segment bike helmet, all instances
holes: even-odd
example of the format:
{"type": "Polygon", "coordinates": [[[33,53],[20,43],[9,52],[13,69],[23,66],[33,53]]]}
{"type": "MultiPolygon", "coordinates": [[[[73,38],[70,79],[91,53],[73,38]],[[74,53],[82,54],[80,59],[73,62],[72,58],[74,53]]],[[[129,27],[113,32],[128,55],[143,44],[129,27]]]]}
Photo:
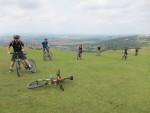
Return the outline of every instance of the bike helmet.
{"type": "Polygon", "coordinates": [[[15,39],[20,39],[20,36],[19,35],[15,35],[14,38],[15,39]]]}

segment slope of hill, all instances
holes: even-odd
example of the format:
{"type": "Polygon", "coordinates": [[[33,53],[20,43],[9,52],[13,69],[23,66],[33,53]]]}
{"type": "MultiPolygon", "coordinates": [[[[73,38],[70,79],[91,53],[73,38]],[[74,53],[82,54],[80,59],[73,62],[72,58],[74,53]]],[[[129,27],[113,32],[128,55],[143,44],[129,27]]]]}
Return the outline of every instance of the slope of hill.
{"type": "MultiPolygon", "coordinates": [[[[52,48],[59,48],[69,50],[76,50],[78,45],[81,44],[85,45],[84,46],[84,50],[89,52],[93,52],[96,51],[97,47],[97,46],[101,46],[103,49],[104,50],[115,50],[127,48],[137,48],[146,47],[150,47],[150,36],[146,35],[139,35],[121,36],[112,36],[90,35],[50,35],[46,36],[42,35],[24,35],[23,34],[22,39],[28,47],[37,48],[41,47],[41,43],[45,37],[49,38],[49,42],[52,48]]],[[[1,36],[0,39],[0,45],[6,46],[12,39],[12,37],[8,36],[1,36]]]]}
{"type": "Polygon", "coordinates": [[[149,49],[142,49],[139,56],[135,57],[133,52],[129,50],[129,58],[126,62],[121,60],[121,51],[108,51],[104,53],[99,57],[94,54],[88,53],[83,53],[83,60],[79,61],[76,60],[76,53],[68,51],[53,50],[54,56],[54,60],[51,62],[44,62],[40,51],[32,50],[27,50],[29,58],[34,58],[37,63],[38,71],[37,73],[33,74],[29,72],[23,71],[23,77],[18,78],[15,72],[10,73],[8,72],[10,56],[6,53],[5,48],[0,48],[1,55],[0,56],[0,113],[150,113],[150,108],[149,110],[150,102],[150,77],[149,75],[150,71],[149,69],[150,65],[149,55],[150,57],[149,49]],[[65,76],[70,75],[74,75],[75,78],[74,81],[66,81],[64,84],[65,91],[63,93],[58,87],[50,86],[39,88],[34,90],[30,90],[26,88],[26,84],[34,80],[39,79],[47,78],[52,75],[55,75],[58,68],[61,68],[61,73],[65,76]]]}
{"type": "Polygon", "coordinates": [[[134,35],[136,36],[128,36],[117,38],[104,41],[98,42],[100,43],[93,44],[89,44],[87,45],[86,43],[85,48],[86,46],[87,50],[92,51],[96,51],[97,47],[100,46],[105,50],[119,50],[127,48],[131,49],[129,48],[139,48],[146,47],[150,47],[150,36],[138,35],[134,35]]]}
{"type": "MultiPolygon", "coordinates": [[[[111,39],[112,37],[113,36],[109,36],[105,35],[106,36],[100,35],[62,35],[56,34],[58,35],[48,34],[22,34],[21,36],[21,40],[22,40],[30,47],[35,47],[41,45],[41,42],[45,39],[43,38],[48,38],[51,45],[54,46],[60,46],[69,45],[73,45],[81,43],[90,43],[90,44],[102,41],[103,40],[111,39]]],[[[7,45],[9,41],[10,42],[13,39],[13,35],[5,35],[1,36],[0,34],[0,45],[7,45]]]]}

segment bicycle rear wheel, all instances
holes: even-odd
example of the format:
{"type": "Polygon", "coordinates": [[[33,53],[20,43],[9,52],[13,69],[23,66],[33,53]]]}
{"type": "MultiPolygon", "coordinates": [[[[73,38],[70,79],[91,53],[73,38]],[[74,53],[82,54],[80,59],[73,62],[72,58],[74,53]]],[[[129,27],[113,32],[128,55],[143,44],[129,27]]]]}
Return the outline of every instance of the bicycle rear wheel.
{"type": "Polygon", "coordinates": [[[47,59],[47,54],[44,50],[43,55],[43,60],[46,61],[47,59]]]}
{"type": "Polygon", "coordinates": [[[48,81],[46,80],[37,80],[32,82],[28,84],[27,83],[27,88],[32,89],[44,86],[48,85],[48,81]]]}
{"type": "Polygon", "coordinates": [[[47,53],[47,56],[49,60],[52,60],[52,55],[49,53],[47,53]]]}

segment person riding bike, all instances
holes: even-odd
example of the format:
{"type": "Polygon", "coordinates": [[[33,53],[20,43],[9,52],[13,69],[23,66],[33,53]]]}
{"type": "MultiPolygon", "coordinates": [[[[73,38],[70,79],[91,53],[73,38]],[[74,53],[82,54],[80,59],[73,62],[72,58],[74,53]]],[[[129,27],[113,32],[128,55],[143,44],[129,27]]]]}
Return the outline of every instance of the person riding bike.
{"type": "Polygon", "coordinates": [[[43,51],[44,53],[46,50],[49,54],[49,47],[50,49],[49,45],[48,40],[46,37],[42,43],[43,51]]]}
{"type": "MultiPolygon", "coordinates": [[[[27,57],[26,57],[23,52],[24,50],[24,43],[20,40],[20,36],[19,35],[15,35],[14,38],[14,40],[10,42],[9,46],[8,47],[8,51],[9,55],[10,53],[11,46],[13,48],[13,52],[16,53],[20,54],[19,55],[19,57],[20,59],[25,61],[25,62],[29,67],[30,70],[32,67],[28,60],[27,61],[27,57]]],[[[9,72],[12,72],[13,71],[13,67],[15,63],[15,60],[16,56],[17,55],[13,54],[11,60],[11,62],[9,72]]]]}

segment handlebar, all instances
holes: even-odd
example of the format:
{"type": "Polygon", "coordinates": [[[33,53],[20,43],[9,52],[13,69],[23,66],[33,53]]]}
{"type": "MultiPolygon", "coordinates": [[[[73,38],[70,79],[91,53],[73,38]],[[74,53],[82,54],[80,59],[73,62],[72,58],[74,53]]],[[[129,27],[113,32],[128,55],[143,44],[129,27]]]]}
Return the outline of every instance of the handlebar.
{"type": "Polygon", "coordinates": [[[26,53],[20,52],[12,52],[9,54],[22,54],[26,55],[26,53]]]}

